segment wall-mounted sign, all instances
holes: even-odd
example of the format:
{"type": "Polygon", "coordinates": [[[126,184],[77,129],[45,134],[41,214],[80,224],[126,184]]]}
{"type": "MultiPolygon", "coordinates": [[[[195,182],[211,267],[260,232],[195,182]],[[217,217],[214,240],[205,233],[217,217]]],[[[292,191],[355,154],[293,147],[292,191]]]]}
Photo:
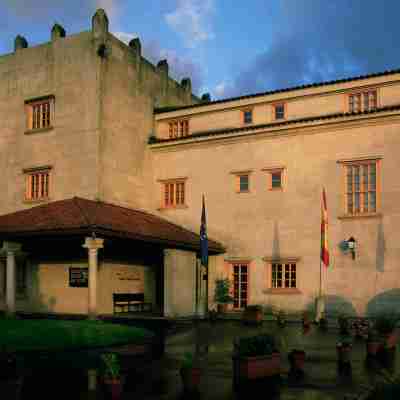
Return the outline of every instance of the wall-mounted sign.
{"type": "Polygon", "coordinates": [[[69,286],[72,287],[88,287],[88,268],[84,268],[70,267],[69,270],[69,286]]]}
{"type": "Polygon", "coordinates": [[[124,271],[116,272],[116,275],[119,280],[124,280],[139,281],[141,280],[139,271],[131,271],[127,270],[129,271],[124,271]]]}

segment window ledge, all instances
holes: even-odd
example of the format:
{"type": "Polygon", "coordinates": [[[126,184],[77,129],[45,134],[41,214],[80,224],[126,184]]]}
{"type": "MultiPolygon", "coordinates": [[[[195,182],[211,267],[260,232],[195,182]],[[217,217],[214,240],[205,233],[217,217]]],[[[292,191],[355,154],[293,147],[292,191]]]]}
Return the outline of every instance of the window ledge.
{"type": "Polygon", "coordinates": [[[267,190],[271,191],[275,191],[282,192],[283,190],[283,188],[281,187],[277,188],[270,188],[267,190]]]}
{"type": "Polygon", "coordinates": [[[38,203],[42,203],[47,202],[51,200],[51,198],[47,197],[46,198],[34,199],[24,199],[23,203],[28,204],[38,203]]]}
{"type": "Polygon", "coordinates": [[[49,127],[33,129],[26,130],[24,133],[26,135],[33,134],[37,133],[46,132],[53,130],[53,126],[49,126],[49,127]]]}
{"type": "Polygon", "coordinates": [[[269,288],[263,293],[268,294],[287,295],[299,295],[303,293],[297,288],[269,288]]]}
{"type": "Polygon", "coordinates": [[[162,207],[160,207],[156,210],[161,211],[171,210],[182,209],[186,209],[189,207],[186,205],[180,205],[176,206],[162,207]]]}
{"type": "Polygon", "coordinates": [[[348,215],[346,214],[338,216],[338,219],[343,220],[350,219],[354,219],[373,218],[382,218],[382,213],[366,213],[362,214],[348,215]]]}
{"type": "Polygon", "coordinates": [[[237,194],[247,193],[251,193],[251,191],[249,190],[243,190],[241,191],[236,191],[237,194]]]}

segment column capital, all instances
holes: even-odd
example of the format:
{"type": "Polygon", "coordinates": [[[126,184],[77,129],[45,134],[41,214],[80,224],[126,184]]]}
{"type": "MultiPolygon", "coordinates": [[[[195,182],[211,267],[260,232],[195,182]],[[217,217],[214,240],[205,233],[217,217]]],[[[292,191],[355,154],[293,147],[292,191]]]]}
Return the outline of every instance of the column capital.
{"type": "Polygon", "coordinates": [[[98,238],[86,237],[85,240],[85,242],[82,247],[86,248],[89,250],[97,250],[103,248],[104,239],[98,238]]]}

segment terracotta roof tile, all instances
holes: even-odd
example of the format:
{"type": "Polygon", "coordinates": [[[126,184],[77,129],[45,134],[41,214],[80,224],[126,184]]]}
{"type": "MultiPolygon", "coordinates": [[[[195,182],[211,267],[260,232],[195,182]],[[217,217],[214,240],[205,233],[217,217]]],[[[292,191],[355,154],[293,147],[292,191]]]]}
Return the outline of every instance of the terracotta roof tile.
{"type": "MultiPolygon", "coordinates": [[[[67,235],[73,233],[89,234],[93,232],[114,237],[123,237],[143,241],[162,244],[176,248],[187,248],[199,251],[199,235],[184,228],[155,215],[146,212],[97,201],[75,197],[67,200],[57,201],[8,214],[0,216],[0,238],[12,238],[43,235],[47,234],[58,235],[67,235]]],[[[221,253],[225,248],[219,243],[209,239],[209,249],[211,253],[221,253]]]]}

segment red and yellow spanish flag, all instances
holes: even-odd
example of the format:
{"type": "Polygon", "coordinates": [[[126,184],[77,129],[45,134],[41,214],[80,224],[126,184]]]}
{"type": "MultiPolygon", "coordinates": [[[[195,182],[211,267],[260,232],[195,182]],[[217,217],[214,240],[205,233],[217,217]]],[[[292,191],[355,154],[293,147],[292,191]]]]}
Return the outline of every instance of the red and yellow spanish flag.
{"type": "Polygon", "coordinates": [[[322,196],[321,213],[321,259],[325,266],[328,267],[329,265],[329,260],[328,239],[327,235],[328,233],[328,221],[327,206],[325,188],[323,188],[322,196]]]}

